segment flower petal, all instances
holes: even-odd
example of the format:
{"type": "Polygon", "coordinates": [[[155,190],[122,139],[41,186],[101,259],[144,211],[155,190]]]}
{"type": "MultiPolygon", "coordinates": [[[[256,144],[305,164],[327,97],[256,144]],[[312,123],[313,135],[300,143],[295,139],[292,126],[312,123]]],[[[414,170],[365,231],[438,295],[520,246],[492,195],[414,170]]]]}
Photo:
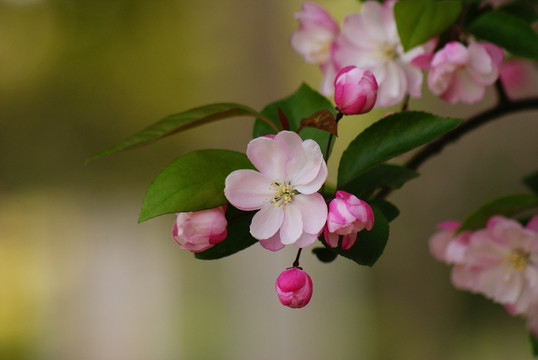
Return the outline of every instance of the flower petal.
{"type": "Polygon", "coordinates": [[[283,248],[284,248],[285,245],[281,243],[279,233],[277,232],[276,234],[271,237],[267,239],[263,239],[259,240],[260,245],[266,249],[273,251],[277,251],[283,248]]]}
{"type": "Polygon", "coordinates": [[[303,248],[308,246],[315,242],[315,240],[319,237],[315,234],[304,233],[295,241],[294,245],[300,248],[303,248]]]}
{"type": "Polygon", "coordinates": [[[302,216],[300,208],[296,206],[296,202],[294,201],[287,204],[283,210],[284,216],[280,230],[280,239],[282,243],[286,245],[294,243],[301,235],[303,232],[303,223],[302,216]]]}
{"type": "Polygon", "coordinates": [[[224,192],[226,197],[231,204],[238,209],[247,211],[260,209],[269,199],[267,198],[272,196],[272,190],[270,185],[272,180],[267,178],[262,174],[256,171],[247,169],[244,169],[235,171],[228,175],[225,181],[225,187],[224,192]]]}
{"type": "Polygon", "coordinates": [[[276,179],[284,179],[286,176],[285,169],[285,165],[287,162],[288,156],[285,149],[274,139],[266,137],[260,137],[250,141],[248,145],[246,153],[249,159],[252,163],[261,173],[265,175],[273,181],[276,179]]]}
{"type": "Polygon", "coordinates": [[[294,195],[293,204],[299,210],[302,215],[302,225],[304,233],[319,234],[326,222],[328,210],[324,199],[322,195],[318,193],[308,195],[300,194],[294,195]]]}
{"type": "Polygon", "coordinates": [[[307,139],[300,146],[296,147],[290,157],[290,160],[287,165],[287,169],[288,179],[293,186],[304,185],[309,183],[316,178],[324,161],[319,145],[313,140],[307,139]]]}
{"type": "Polygon", "coordinates": [[[263,239],[267,239],[273,236],[278,230],[281,226],[283,221],[284,215],[284,210],[282,207],[274,206],[269,203],[264,206],[253,217],[250,227],[250,232],[253,237],[259,240],[263,239]]]}

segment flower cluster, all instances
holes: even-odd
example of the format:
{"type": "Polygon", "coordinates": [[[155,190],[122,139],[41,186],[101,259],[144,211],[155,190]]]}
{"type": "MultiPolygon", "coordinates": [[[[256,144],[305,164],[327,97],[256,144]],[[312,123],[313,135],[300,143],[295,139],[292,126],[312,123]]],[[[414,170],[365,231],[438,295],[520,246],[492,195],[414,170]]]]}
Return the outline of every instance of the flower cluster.
{"type": "MultiPolygon", "coordinates": [[[[272,251],[278,251],[286,245],[294,245],[301,248],[311,245],[324,231],[326,242],[333,248],[338,247],[339,236],[343,235],[342,249],[346,250],[352,247],[357,238],[357,232],[364,229],[371,230],[374,222],[374,213],[367,203],[344,191],[338,191],[328,207],[324,197],[318,192],[327,178],[328,170],[319,146],[314,140],[308,139],[303,141],[297,133],[289,131],[282,131],[275,135],[265,136],[254,139],[247,145],[247,156],[257,170],[243,169],[234,171],[226,177],[224,193],[227,199],[235,208],[246,211],[258,210],[251,220],[250,233],[265,248],[272,251]]],[[[172,232],[174,240],[183,248],[193,252],[199,252],[207,249],[226,238],[226,230],[225,205],[218,208],[186,213],[179,213],[172,232]]],[[[310,278],[305,272],[294,267],[284,272],[278,279],[276,285],[280,300],[284,305],[297,308],[307,304],[312,293],[312,284],[310,278]]]]}
{"type": "Polygon", "coordinates": [[[300,23],[299,28],[291,37],[291,46],[297,53],[301,54],[307,63],[318,64],[323,73],[321,92],[326,95],[331,95],[336,90],[331,85],[336,73],[341,69],[352,65],[371,71],[377,80],[379,88],[375,107],[388,107],[402,102],[406,95],[416,98],[420,97],[423,79],[422,70],[429,70],[428,85],[431,91],[446,101],[452,103],[460,101],[468,103],[473,103],[483,99],[485,87],[493,84],[498,78],[504,55],[503,50],[494,44],[468,39],[468,45],[457,41],[450,41],[435,52],[439,38],[434,38],[419,46],[404,52],[399,36],[394,15],[394,6],[396,1],[389,0],[382,3],[375,1],[367,1],[363,3],[361,12],[348,15],[343,22],[341,31],[328,12],[315,3],[307,2],[296,16],[300,23]]]}
{"type": "Polygon", "coordinates": [[[429,242],[431,252],[436,259],[452,265],[452,282],[456,288],[482,294],[496,302],[502,304],[512,314],[524,315],[528,320],[528,326],[538,339],[538,215],[532,218],[524,227],[517,221],[501,216],[495,216],[489,219],[486,228],[473,231],[456,232],[460,226],[459,222],[451,221],[441,223],[438,227],[438,232],[431,237],[429,242]]]}

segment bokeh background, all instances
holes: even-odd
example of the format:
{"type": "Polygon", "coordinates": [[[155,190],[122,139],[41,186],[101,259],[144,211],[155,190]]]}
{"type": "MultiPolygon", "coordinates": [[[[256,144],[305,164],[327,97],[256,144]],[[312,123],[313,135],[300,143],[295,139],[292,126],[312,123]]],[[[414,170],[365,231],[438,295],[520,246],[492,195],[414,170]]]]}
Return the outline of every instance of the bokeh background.
{"type": "MultiPolygon", "coordinates": [[[[428,255],[427,240],[440,220],[461,219],[483,203],[497,196],[526,191],[518,179],[536,169],[538,156],[536,111],[507,116],[465,137],[419,169],[423,175],[389,197],[403,213],[394,223],[385,253],[373,268],[361,267],[343,257],[330,264],[320,264],[308,250],[300,260],[314,281],[314,295],[308,307],[297,311],[281,307],[274,291],[274,280],[294,259],[295,249],[272,253],[257,246],[219,261],[200,261],[178,247],[169,236],[174,216],[165,216],[137,225],[138,213],[147,187],[159,171],[176,157],[195,149],[212,147],[243,151],[250,138],[252,119],[229,119],[168,138],[148,148],[117,154],[85,164],[85,159],[167,115],[212,102],[239,102],[258,109],[295,91],[303,80],[317,88],[321,78],[318,69],[307,65],[288,46],[289,35],[298,26],[292,14],[300,9],[301,1],[201,0],[196,1],[88,0],[0,0],[0,359],[146,360],[151,359],[460,359],[531,359],[524,321],[507,315],[504,310],[479,296],[456,291],[449,283],[449,269],[428,255]]],[[[490,106],[496,100],[493,93],[476,105],[449,106],[425,92],[424,99],[411,101],[411,107],[449,116],[468,116],[490,106]]],[[[334,156],[329,165],[334,179],[338,156],[356,134],[385,113],[386,109],[362,117],[343,120],[334,156]]],[[[320,1],[339,20],[359,6],[355,0],[320,1]]]]}

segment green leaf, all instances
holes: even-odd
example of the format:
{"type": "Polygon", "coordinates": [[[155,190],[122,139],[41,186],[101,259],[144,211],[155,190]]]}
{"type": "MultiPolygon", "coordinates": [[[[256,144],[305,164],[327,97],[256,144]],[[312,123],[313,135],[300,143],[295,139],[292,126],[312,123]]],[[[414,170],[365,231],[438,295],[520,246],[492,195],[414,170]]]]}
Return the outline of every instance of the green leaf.
{"type": "Polygon", "coordinates": [[[394,6],[394,14],[399,35],[404,51],[408,51],[414,47],[422,44],[445,31],[457,20],[462,8],[461,0],[443,0],[439,1],[425,0],[404,0],[397,2],[394,6]]]}
{"type": "Polygon", "coordinates": [[[203,260],[210,260],[217,259],[231,255],[245,249],[258,242],[257,240],[252,237],[249,231],[251,221],[255,212],[244,212],[237,209],[230,205],[228,206],[225,213],[228,222],[227,229],[227,235],[226,239],[209,249],[195,254],[195,258],[203,260]]]}
{"type": "Polygon", "coordinates": [[[470,25],[469,30],[472,34],[481,39],[497,44],[513,54],[531,59],[538,60],[538,35],[533,29],[529,23],[518,17],[499,10],[495,10],[484,14],[477,19],[470,25]]]}
{"type": "Polygon", "coordinates": [[[329,263],[333,261],[337,258],[338,254],[328,248],[324,247],[317,247],[319,248],[314,248],[312,251],[320,261],[325,263],[329,263]]]}
{"type": "Polygon", "coordinates": [[[245,154],[227,150],[198,150],[182,156],[172,162],[159,173],[150,186],[144,200],[139,219],[141,222],[160,215],[169,213],[195,211],[217,207],[227,202],[223,192],[225,179],[232,171],[240,169],[253,169],[252,165],[245,154]]]}
{"type": "Polygon", "coordinates": [[[464,220],[458,231],[459,232],[466,230],[476,230],[485,227],[489,218],[496,215],[500,215],[510,217],[523,213],[527,210],[538,207],[538,196],[530,194],[519,194],[517,195],[510,195],[496,199],[482,206],[464,220]]]}
{"type": "Polygon", "coordinates": [[[353,140],[342,155],[339,166],[338,177],[338,187],[342,188],[366,171],[379,164],[393,157],[413,149],[453,129],[460,123],[462,119],[446,118],[423,112],[408,111],[390,115],[378,121],[366,129],[353,140]]]}
{"type": "MultiPolygon", "coordinates": [[[[333,104],[323,96],[305,84],[302,84],[300,88],[292,95],[284,99],[272,103],[268,105],[262,110],[261,114],[270,119],[276,124],[279,124],[279,119],[278,109],[279,107],[288,119],[291,131],[295,131],[300,128],[301,120],[321,110],[329,110],[335,117],[336,113],[333,104]]],[[[301,139],[314,139],[320,146],[323,153],[326,148],[330,134],[323,130],[312,128],[303,128],[300,133],[301,139]]],[[[253,129],[253,138],[265,135],[277,133],[270,126],[260,120],[256,120],[253,129]]]]}
{"type": "Polygon", "coordinates": [[[371,266],[376,262],[383,252],[389,236],[389,225],[387,220],[381,211],[373,205],[372,209],[374,213],[374,226],[371,231],[364,230],[358,233],[356,243],[348,250],[343,250],[340,248],[330,248],[327,243],[323,240],[322,241],[327,248],[334,252],[351,260],[352,260],[361,265],[371,266]]]}
{"type": "Polygon", "coordinates": [[[531,345],[531,349],[532,353],[535,357],[538,357],[538,339],[531,333],[529,333],[529,341],[531,345]]]}
{"type": "Polygon", "coordinates": [[[535,5],[535,0],[517,0],[502,6],[498,9],[504,12],[519,18],[531,24],[538,20],[538,12],[535,5]]]}
{"type": "Polygon", "coordinates": [[[369,202],[371,206],[375,206],[375,207],[379,208],[384,215],[388,222],[391,222],[399,216],[400,212],[398,208],[396,206],[389,202],[385,200],[381,199],[376,199],[369,202]]]}
{"type": "Polygon", "coordinates": [[[401,166],[388,164],[380,164],[375,167],[363,173],[352,181],[346,184],[341,190],[351,193],[361,199],[367,200],[378,187],[388,187],[392,189],[398,189],[406,182],[419,176],[418,172],[401,166]]]}
{"type": "Polygon", "coordinates": [[[524,177],[523,180],[524,184],[532,191],[536,194],[538,195],[538,171],[535,172],[524,177]]]}
{"type": "Polygon", "coordinates": [[[252,117],[259,117],[260,114],[246,106],[233,103],[221,103],[219,104],[213,104],[199,107],[180,113],[169,116],[148,127],[140,132],[128,138],[117,145],[91,156],[88,161],[93,159],[124,150],[136,149],[149,144],[163,138],[201,125],[220,120],[235,117],[247,116],[252,117]]]}

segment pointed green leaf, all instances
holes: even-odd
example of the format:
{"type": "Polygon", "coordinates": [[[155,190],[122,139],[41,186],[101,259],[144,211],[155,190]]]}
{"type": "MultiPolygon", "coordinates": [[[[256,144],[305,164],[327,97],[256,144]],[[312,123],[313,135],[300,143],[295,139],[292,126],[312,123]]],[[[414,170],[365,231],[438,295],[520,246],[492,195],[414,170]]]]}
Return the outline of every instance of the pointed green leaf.
{"type": "Polygon", "coordinates": [[[343,250],[340,248],[330,248],[324,240],[322,235],[320,238],[326,247],[332,251],[351,260],[352,260],[361,265],[372,266],[382,254],[387,242],[389,234],[389,225],[387,220],[381,211],[373,205],[372,209],[374,213],[374,226],[371,231],[364,230],[358,233],[356,243],[348,250],[343,250]]]}
{"type": "Polygon", "coordinates": [[[230,205],[228,206],[225,214],[228,222],[227,229],[227,235],[226,239],[207,250],[195,254],[196,259],[209,260],[217,259],[231,255],[245,249],[254,244],[258,241],[252,237],[249,230],[252,218],[255,212],[244,212],[237,209],[230,205]]]}
{"type": "Polygon", "coordinates": [[[326,247],[317,247],[312,250],[312,251],[321,262],[325,263],[329,263],[333,261],[337,258],[338,254],[330,249],[326,247]]]}
{"type": "Polygon", "coordinates": [[[144,200],[139,219],[141,222],[160,215],[169,213],[195,211],[217,207],[227,202],[223,192],[225,179],[232,171],[240,169],[253,169],[252,165],[244,153],[225,150],[198,150],[182,156],[175,160],[159,173],[150,186],[144,200]]]}
{"type": "Polygon", "coordinates": [[[498,45],[515,55],[517,55],[531,59],[538,60],[538,35],[527,21],[515,16],[500,10],[494,10],[486,13],[477,19],[470,25],[469,30],[471,33],[480,39],[488,41],[498,45]]]}
{"type": "Polygon", "coordinates": [[[523,181],[526,186],[536,194],[538,195],[538,171],[528,175],[523,178],[523,181]]]}
{"type": "MultiPolygon", "coordinates": [[[[334,117],[336,114],[333,104],[323,96],[305,84],[302,84],[300,88],[292,95],[284,99],[271,103],[262,110],[261,114],[270,119],[277,125],[279,121],[278,109],[280,108],[283,113],[289,121],[290,130],[295,131],[299,128],[302,120],[321,110],[329,110],[334,117]]],[[[323,153],[327,145],[330,134],[323,130],[312,128],[303,128],[300,133],[301,139],[314,139],[320,146],[323,153]]],[[[253,137],[257,137],[277,133],[268,124],[260,120],[256,120],[253,131],[253,137]]]]}
{"type": "Polygon", "coordinates": [[[342,188],[347,184],[359,177],[362,173],[383,162],[393,157],[413,149],[457,127],[461,119],[442,117],[423,112],[408,111],[390,115],[378,121],[365,130],[355,138],[344,152],[340,160],[338,176],[338,187],[342,188]]]}
{"type": "Polygon", "coordinates": [[[538,207],[538,196],[530,194],[521,194],[519,195],[511,195],[496,199],[482,206],[468,217],[464,220],[458,231],[459,232],[466,230],[476,230],[485,227],[489,218],[496,215],[500,215],[508,217],[514,216],[521,214],[530,209],[538,207]]]}
{"type": "Polygon", "coordinates": [[[377,188],[384,187],[388,187],[392,189],[398,189],[406,182],[419,176],[418,172],[401,166],[388,164],[381,164],[365,172],[344,186],[341,190],[351,193],[359,198],[364,200],[368,199],[377,188]]]}
{"type": "Polygon", "coordinates": [[[385,217],[388,221],[389,222],[391,222],[399,216],[400,212],[398,208],[396,206],[389,202],[385,200],[379,199],[375,199],[370,202],[370,205],[379,208],[385,217]]]}
{"type": "Polygon", "coordinates": [[[394,14],[400,39],[404,50],[407,51],[414,47],[422,44],[446,30],[457,20],[462,8],[461,0],[443,0],[439,1],[425,0],[405,0],[397,2],[394,6],[394,14]]]}
{"type": "Polygon", "coordinates": [[[89,158],[88,161],[93,159],[124,150],[135,149],[147,145],[160,139],[198,126],[219,120],[235,117],[242,117],[246,116],[259,118],[260,114],[246,106],[233,103],[221,103],[219,104],[213,104],[199,107],[180,113],[169,116],[148,127],[140,132],[126,139],[119,144],[94,155],[89,158]]]}

